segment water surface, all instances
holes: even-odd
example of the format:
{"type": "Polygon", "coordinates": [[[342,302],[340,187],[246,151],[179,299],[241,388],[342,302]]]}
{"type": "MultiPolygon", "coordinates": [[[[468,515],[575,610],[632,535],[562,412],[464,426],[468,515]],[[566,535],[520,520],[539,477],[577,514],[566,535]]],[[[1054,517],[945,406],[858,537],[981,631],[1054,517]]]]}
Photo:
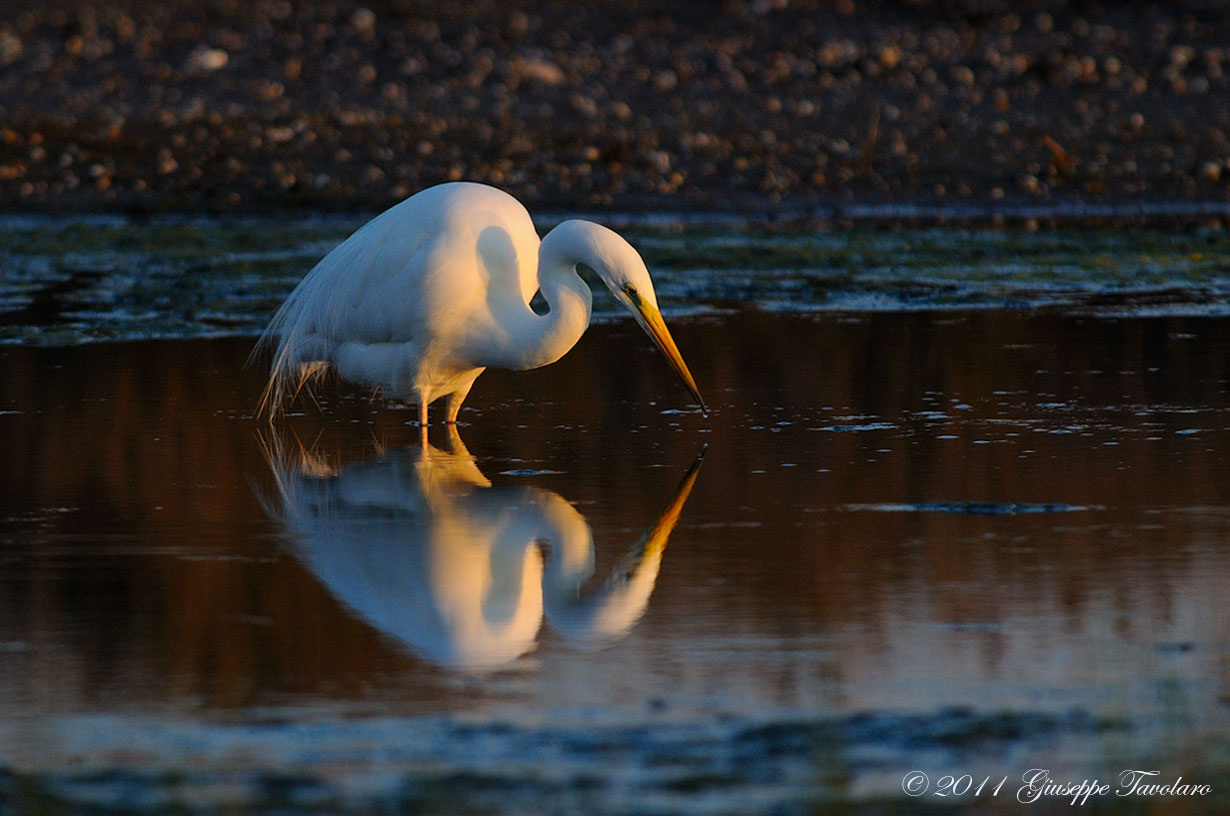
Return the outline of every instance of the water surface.
{"type": "MultiPolygon", "coordinates": [[[[1037,233],[950,230],[857,230],[837,232],[799,226],[772,228],[735,219],[714,223],[693,219],[615,219],[646,258],[668,316],[729,314],[747,310],[868,312],[985,309],[1046,309],[1100,316],[1230,315],[1230,234],[1222,231],[1121,231],[1071,230],[1037,233]]],[[[0,218],[0,343],[59,345],[93,341],[247,335],[261,332],[279,302],[317,260],[364,221],[337,216],[307,219],[165,219],[144,223],[108,218],[64,221],[32,218],[0,218]]],[[[599,286],[595,300],[595,319],[608,321],[621,313],[614,300],[599,286]]]]}
{"type": "MultiPolygon", "coordinates": [[[[407,809],[451,813],[699,813],[893,811],[954,802],[902,793],[906,771],[1010,779],[998,798],[957,798],[957,806],[1016,814],[1020,773],[1040,766],[1077,781],[1141,765],[1214,786],[1215,796],[1181,804],[1195,814],[1225,810],[1230,764],[1230,470],[1230,343],[1221,267],[1196,258],[1221,238],[1103,237],[1084,253],[1077,237],[977,234],[971,248],[940,233],[749,235],[647,229],[638,241],[662,279],[664,311],[713,412],[702,418],[636,326],[608,314],[561,363],[533,373],[485,373],[468,399],[458,437],[432,426],[425,448],[411,411],[348,389],[327,388],[273,429],[252,418],[262,374],[245,366],[253,326],[304,263],[252,272],[248,294],[234,292],[240,261],[216,256],[225,327],[171,313],[172,293],[154,297],[147,337],[129,294],[83,318],[35,275],[0,348],[0,801],[5,809],[267,812],[407,809]],[[917,295],[900,247],[953,259],[925,273],[954,296],[917,295]],[[1158,257],[1154,284],[1122,269],[1158,257]],[[1088,271],[1105,252],[1105,277],[1088,271]]],[[[1169,814],[1174,799],[1105,800],[1100,808],[1169,814]]],[[[208,290],[209,274],[168,273],[170,290],[208,290]]],[[[114,280],[128,259],[89,281],[114,280]]],[[[172,250],[143,250],[174,266],[172,250]]]]}

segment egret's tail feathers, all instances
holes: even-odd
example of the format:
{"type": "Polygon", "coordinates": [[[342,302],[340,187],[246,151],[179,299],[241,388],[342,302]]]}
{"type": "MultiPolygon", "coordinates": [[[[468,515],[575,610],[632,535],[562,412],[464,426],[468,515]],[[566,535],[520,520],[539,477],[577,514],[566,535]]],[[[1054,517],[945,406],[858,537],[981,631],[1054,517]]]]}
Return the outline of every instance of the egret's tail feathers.
{"type": "Polygon", "coordinates": [[[318,360],[307,362],[283,365],[275,363],[268,382],[263,391],[258,408],[257,415],[273,419],[283,410],[286,403],[295,399],[306,387],[311,394],[311,384],[320,379],[329,371],[330,363],[318,360]]]}
{"type": "Polygon", "coordinates": [[[325,360],[327,353],[311,330],[310,315],[304,315],[304,300],[301,284],[280,307],[258,341],[249,359],[249,364],[271,351],[272,359],[269,379],[262,393],[256,415],[273,421],[283,409],[286,402],[298,395],[307,384],[323,375],[330,365],[325,360]]]}
{"type": "Polygon", "coordinates": [[[259,413],[272,420],[283,409],[284,403],[292,399],[329,368],[335,352],[335,338],[347,336],[348,311],[340,305],[359,301],[358,288],[364,280],[350,275],[348,270],[361,263],[351,263],[348,254],[338,255],[339,250],[348,244],[344,243],[316,265],[288,296],[276,312],[256,345],[254,357],[272,351],[270,378],[261,397],[259,413]]]}

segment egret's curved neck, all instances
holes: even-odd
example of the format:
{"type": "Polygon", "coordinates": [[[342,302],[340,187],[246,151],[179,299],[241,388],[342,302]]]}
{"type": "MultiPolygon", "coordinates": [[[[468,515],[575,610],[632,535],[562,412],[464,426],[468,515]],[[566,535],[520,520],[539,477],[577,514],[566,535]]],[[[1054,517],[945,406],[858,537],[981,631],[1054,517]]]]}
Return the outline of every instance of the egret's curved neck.
{"type": "Polygon", "coordinates": [[[522,325],[516,357],[507,367],[518,369],[538,368],[556,361],[575,345],[588,326],[592,308],[592,294],[588,286],[577,274],[577,265],[582,264],[598,269],[605,264],[599,245],[602,228],[590,222],[574,220],[562,223],[549,232],[540,243],[538,270],[539,287],[550,311],[540,317],[528,309],[529,316],[522,325]]]}

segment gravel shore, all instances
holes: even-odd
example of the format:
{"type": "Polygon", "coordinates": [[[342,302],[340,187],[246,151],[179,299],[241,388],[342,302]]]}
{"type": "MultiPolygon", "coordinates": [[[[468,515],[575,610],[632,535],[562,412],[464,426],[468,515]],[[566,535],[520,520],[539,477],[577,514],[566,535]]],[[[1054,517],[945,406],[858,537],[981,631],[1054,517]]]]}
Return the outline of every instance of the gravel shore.
{"type": "Polygon", "coordinates": [[[637,211],[754,210],[873,204],[994,207],[1175,202],[1230,203],[1230,5],[1214,2],[1148,3],[958,0],[871,3],[864,0],[668,0],[616,3],[379,1],[369,3],[212,0],[9,1],[0,23],[0,210],[11,212],[262,212],[292,210],[376,210],[424,186],[459,177],[499,184],[536,207],[637,211]]]}

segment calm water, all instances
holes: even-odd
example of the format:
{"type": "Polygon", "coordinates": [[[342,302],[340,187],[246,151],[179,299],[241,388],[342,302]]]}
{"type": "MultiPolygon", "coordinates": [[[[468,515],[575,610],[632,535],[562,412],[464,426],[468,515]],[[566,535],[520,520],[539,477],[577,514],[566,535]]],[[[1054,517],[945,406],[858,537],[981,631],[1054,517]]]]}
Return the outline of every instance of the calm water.
{"type": "Polygon", "coordinates": [[[713,412],[703,418],[631,321],[600,321],[561,363],[535,373],[485,373],[468,400],[458,438],[434,426],[425,448],[408,409],[330,388],[272,429],[252,419],[261,372],[244,368],[252,330],[336,224],[288,225],[304,240],[283,265],[215,225],[174,225],[203,237],[194,251],[161,250],[121,227],[97,246],[43,224],[9,226],[5,327],[0,354],[0,811],[578,813],[894,812],[953,805],[980,812],[1070,812],[1067,797],[1028,807],[1013,799],[1032,767],[1066,783],[1143,767],[1214,788],[1204,798],[1094,796],[1087,807],[1116,812],[1219,813],[1230,805],[1230,327],[1225,240],[1216,235],[714,234],[645,229],[638,242],[663,281],[664,311],[713,412]],[[942,777],[968,774],[984,793],[935,798],[942,777]],[[919,799],[902,792],[907,771],[927,772],[932,787],[919,799]]]}

